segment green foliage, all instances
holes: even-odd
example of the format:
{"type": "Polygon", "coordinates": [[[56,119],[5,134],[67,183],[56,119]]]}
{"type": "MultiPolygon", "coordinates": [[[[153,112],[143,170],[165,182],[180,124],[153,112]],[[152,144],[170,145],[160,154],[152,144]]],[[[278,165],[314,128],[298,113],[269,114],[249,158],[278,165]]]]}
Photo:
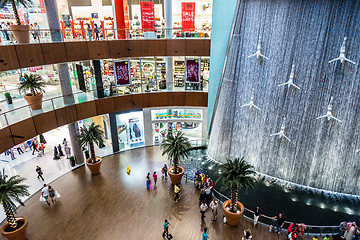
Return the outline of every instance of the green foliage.
{"type": "Polygon", "coordinates": [[[17,202],[24,207],[24,203],[21,199],[21,197],[31,195],[28,191],[28,186],[21,183],[26,179],[16,175],[9,178],[5,173],[5,171],[3,168],[2,174],[0,171],[0,202],[4,208],[7,218],[8,223],[15,228],[16,224],[14,213],[17,209],[15,202],[17,202]]]}
{"type": "Polygon", "coordinates": [[[172,159],[174,163],[175,173],[178,173],[178,168],[179,160],[185,158],[189,157],[189,149],[191,148],[191,144],[188,139],[189,138],[186,138],[182,132],[178,131],[175,135],[171,134],[168,134],[166,138],[162,141],[161,148],[163,150],[162,155],[168,154],[168,156],[172,159]]]}
{"type": "Polygon", "coordinates": [[[82,128],[81,133],[77,138],[79,143],[81,147],[89,145],[91,158],[93,160],[94,164],[96,160],[94,148],[94,143],[99,147],[103,145],[104,143],[104,132],[100,129],[100,125],[95,125],[93,122],[88,128],[84,127],[82,128]]]}
{"type": "Polygon", "coordinates": [[[45,83],[39,75],[34,74],[30,73],[32,74],[25,74],[24,77],[25,80],[19,84],[19,88],[18,89],[20,93],[27,94],[28,90],[29,91],[31,92],[33,96],[37,95],[41,93],[45,93],[44,86],[45,88],[45,83]]]}
{"type": "Polygon", "coordinates": [[[4,95],[6,96],[4,97],[8,97],[6,98],[10,97],[10,93],[6,92],[4,95]]]}

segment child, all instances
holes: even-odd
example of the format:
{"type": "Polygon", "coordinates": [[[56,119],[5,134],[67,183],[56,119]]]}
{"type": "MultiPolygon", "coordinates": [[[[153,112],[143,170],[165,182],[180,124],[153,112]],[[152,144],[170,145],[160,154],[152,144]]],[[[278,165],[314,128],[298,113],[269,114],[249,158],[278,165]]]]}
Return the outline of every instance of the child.
{"type": "Polygon", "coordinates": [[[156,187],[157,177],[156,170],[155,172],[154,170],[153,177],[155,185],[156,187]]]}
{"type": "Polygon", "coordinates": [[[318,236],[314,236],[312,240],[318,240],[318,236]]]}
{"type": "Polygon", "coordinates": [[[327,236],[322,240],[330,240],[329,235],[325,235],[327,236]]]}

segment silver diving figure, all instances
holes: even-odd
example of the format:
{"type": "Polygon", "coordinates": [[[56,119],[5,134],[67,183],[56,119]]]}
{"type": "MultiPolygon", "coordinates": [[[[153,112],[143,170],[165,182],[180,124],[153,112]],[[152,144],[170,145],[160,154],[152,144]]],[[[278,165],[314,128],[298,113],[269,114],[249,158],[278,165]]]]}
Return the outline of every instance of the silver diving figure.
{"type": "Polygon", "coordinates": [[[332,106],[333,98],[334,97],[331,97],[330,102],[329,102],[326,115],[321,116],[316,118],[317,119],[327,118],[328,121],[332,119],[333,119],[341,123],[341,121],[335,117],[334,117],[332,113],[332,109],[333,105],[332,106]]]}
{"type": "Polygon", "coordinates": [[[257,47],[257,49],[255,53],[247,57],[247,58],[256,57],[259,61],[261,57],[267,59],[269,59],[261,53],[261,36],[259,36],[257,47]]]}
{"type": "Polygon", "coordinates": [[[342,62],[343,64],[345,60],[346,61],[355,65],[356,64],[355,62],[350,60],[351,59],[346,58],[345,54],[346,50],[346,45],[345,47],[346,43],[347,37],[344,37],[344,39],[340,50],[340,54],[339,57],[331,60],[328,62],[331,63],[336,61],[340,61],[342,65],[342,62]]]}
{"type": "Polygon", "coordinates": [[[285,120],[286,120],[284,117],[283,122],[281,126],[280,132],[269,135],[272,136],[279,136],[279,138],[283,138],[282,137],[289,141],[290,143],[291,141],[285,134],[285,120]]]}
{"type": "Polygon", "coordinates": [[[261,111],[261,109],[257,106],[255,105],[254,100],[254,96],[252,95],[249,103],[242,105],[241,108],[245,107],[249,107],[250,109],[253,108],[257,109],[257,110],[261,111]]]}
{"type": "Polygon", "coordinates": [[[289,79],[287,82],[277,85],[280,86],[288,85],[289,89],[292,86],[300,90],[300,88],[296,85],[294,84],[295,70],[295,66],[293,63],[290,74],[289,79]]]}

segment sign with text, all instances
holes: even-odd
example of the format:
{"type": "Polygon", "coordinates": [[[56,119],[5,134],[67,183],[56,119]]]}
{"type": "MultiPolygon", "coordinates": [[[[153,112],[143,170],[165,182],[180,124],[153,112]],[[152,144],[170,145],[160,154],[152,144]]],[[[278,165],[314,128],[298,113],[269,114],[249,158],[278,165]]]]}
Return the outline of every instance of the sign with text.
{"type": "Polygon", "coordinates": [[[118,86],[122,86],[131,85],[130,70],[129,61],[127,60],[123,60],[125,61],[114,61],[114,74],[117,87],[118,86]]]}
{"type": "Polygon", "coordinates": [[[186,69],[185,73],[186,77],[186,82],[189,83],[200,83],[200,60],[198,59],[186,59],[186,69]]]}
{"type": "Polygon", "coordinates": [[[154,2],[140,2],[141,12],[141,18],[142,28],[144,32],[156,31],[155,30],[155,21],[154,6],[154,2]]]}
{"type": "Polygon", "coordinates": [[[182,30],[185,31],[195,31],[195,2],[182,2],[182,30]]]}

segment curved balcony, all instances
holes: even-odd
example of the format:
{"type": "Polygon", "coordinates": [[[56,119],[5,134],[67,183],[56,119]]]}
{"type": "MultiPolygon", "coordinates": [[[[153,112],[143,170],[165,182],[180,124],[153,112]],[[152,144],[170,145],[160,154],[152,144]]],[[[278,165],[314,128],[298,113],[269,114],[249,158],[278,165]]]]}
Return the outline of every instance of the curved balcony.
{"type": "MultiPolygon", "coordinates": [[[[68,39],[67,38],[60,42],[51,42],[50,36],[52,32],[45,30],[38,33],[48,37],[44,38],[38,38],[39,40],[34,43],[26,44],[18,44],[4,45],[0,46],[0,71],[4,71],[22,68],[53,64],[65,62],[70,62],[88,60],[113,58],[136,57],[159,56],[210,56],[210,38],[205,38],[195,37],[195,33],[187,33],[175,39],[146,39],[139,37],[130,37],[127,39],[117,40],[112,37],[101,38],[99,41],[90,41],[86,38],[80,37],[68,39]]],[[[62,34],[63,29],[58,34],[62,34]]]]}
{"type": "Polygon", "coordinates": [[[118,89],[114,95],[99,99],[95,96],[98,90],[87,92],[79,92],[69,96],[62,96],[49,99],[43,100],[43,105],[41,110],[32,111],[28,105],[17,108],[0,114],[0,123],[2,128],[0,130],[0,152],[3,152],[11,147],[35,136],[50,130],[69,123],[99,115],[115,112],[125,111],[133,109],[149,108],[154,107],[178,106],[207,107],[208,95],[205,89],[202,85],[198,86],[194,85],[191,91],[187,90],[181,92],[178,88],[175,92],[170,92],[166,89],[176,89],[169,85],[165,90],[161,90],[150,92],[131,92],[118,89]]]}

